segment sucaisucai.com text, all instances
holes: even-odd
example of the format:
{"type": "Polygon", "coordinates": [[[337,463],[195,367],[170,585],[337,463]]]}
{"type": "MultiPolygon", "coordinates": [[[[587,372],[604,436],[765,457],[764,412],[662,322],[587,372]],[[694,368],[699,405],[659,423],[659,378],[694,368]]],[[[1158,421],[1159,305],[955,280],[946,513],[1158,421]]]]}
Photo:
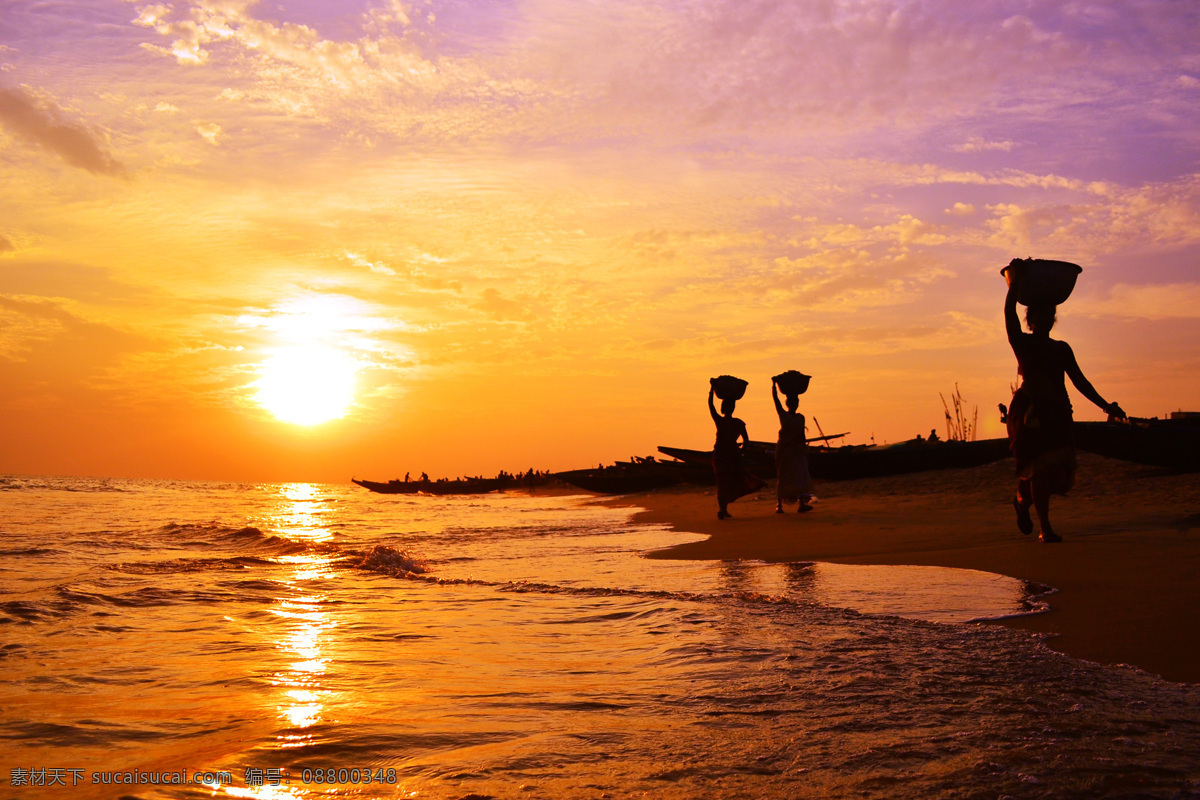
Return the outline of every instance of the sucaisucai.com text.
{"type": "Polygon", "coordinates": [[[203,771],[191,772],[187,770],[163,771],[130,770],[90,771],[80,768],[41,767],[30,768],[10,768],[9,785],[13,787],[30,787],[77,786],[82,784],[105,785],[195,785],[224,786],[233,784],[233,774],[226,771],[203,771]]]}

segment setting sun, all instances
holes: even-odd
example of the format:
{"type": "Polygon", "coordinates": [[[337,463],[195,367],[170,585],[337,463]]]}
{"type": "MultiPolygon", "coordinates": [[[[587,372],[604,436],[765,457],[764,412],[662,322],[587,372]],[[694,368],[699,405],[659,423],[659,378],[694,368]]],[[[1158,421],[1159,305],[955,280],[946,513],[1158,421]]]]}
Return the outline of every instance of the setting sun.
{"type": "Polygon", "coordinates": [[[341,418],[346,414],[354,399],[356,366],[350,358],[337,350],[321,347],[295,347],[277,353],[263,363],[261,376],[257,384],[257,401],[279,420],[298,425],[311,426],[341,418]]]}

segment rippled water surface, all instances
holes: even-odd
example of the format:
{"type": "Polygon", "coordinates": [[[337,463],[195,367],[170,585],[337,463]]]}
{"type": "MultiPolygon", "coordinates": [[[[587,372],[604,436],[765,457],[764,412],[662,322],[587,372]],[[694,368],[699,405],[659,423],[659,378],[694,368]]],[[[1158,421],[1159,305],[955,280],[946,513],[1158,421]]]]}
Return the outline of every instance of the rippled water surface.
{"type": "Polygon", "coordinates": [[[969,620],[1027,609],[1028,588],[1006,577],[959,570],[660,561],[640,557],[689,535],[629,523],[628,512],[569,498],[508,495],[439,498],[372,495],[353,486],[215,484],[8,478],[0,485],[0,795],[16,797],[391,797],[474,798],[1001,797],[1200,797],[1200,691],[1125,668],[1100,667],[1052,652],[1031,635],[969,620]],[[210,778],[207,785],[161,785],[182,773],[210,778]]]}

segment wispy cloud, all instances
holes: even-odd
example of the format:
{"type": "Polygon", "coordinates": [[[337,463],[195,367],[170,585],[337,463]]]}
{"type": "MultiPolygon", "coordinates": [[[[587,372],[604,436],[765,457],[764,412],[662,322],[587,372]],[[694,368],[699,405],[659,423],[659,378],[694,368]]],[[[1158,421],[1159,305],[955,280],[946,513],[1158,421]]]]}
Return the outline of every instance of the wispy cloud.
{"type": "Polygon", "coordinates": [[[68,119],[67,113],[47,97],[38,95],[24,88],[0,88],[0,124],[23,139],[56,154],[69,164],[93,173],[114,176],[126,176],[126,167],[109,153],[102,137],[80,121],[68,119]]]}
{"type": "Polygon", "coordinates": [[[25,361],[30,352],[51,343],[56,349],[53,367],[70,358],[73,349],[80,364],[109,363],[122,353],[144,345],[148,341],[142,337],[100,322],[87,319],[69,310],[61,303],[38,297],[6,295],[0,293],[0,358],[12,361],[25,361]]]}
{"type": "Polygon", "coordinates": [[[1013,142],[1009,141],[987,141],[979,137],[971,137],[969,140],[961,144],[956,145],[951,148],[954,152],[963,153],[975,153],[987,151],[994,151],[1011,152],[1014,146],[1013,142]]]}
{"type": "Polygon", "coordinates": [[[1119,129],[1153,95],[1157,129],[1196,117],[1189,78],[1198,72],[1190,42],[1200,25],[1156,3],[1124,4],[1119,15],[1106,3],[1064,6],[1008,0],[976,6],[947,0],[915,3],[886,0],[798,3],[787,0],[613,0],[605,4],[531,0],[473,6],[469,16],[451,4],[382,2],[362,15],[356,27],[312,25],[281,20],[250,0],[173,0],[140,6],[133,24],[147,35],[141,46],[186,70],[230,79],[218,92],[242,110],[268,108],[285,118],[307,120],[375,148],[421,148],[463,141],[565,147],[609,146],[617,136],[627,145],[658,147],[721,137],[756,137],[756,148],[804,146],[835,152],[859,149],[887,133],[881,149],[904,142],[917,149],[1004,158],[1037,151],[1046,131],[1029,131],[1029,125],[1052,125],[1063,131],[1093,130],[1092,146],[1098,146],[1101,131],[1119,129]],[[1095,115],[1095,107],[1118,108],[1119,114],[1095,115]]]}
{"type": "Polygon", "coordinates": [[[1154,320],[1200,320],[1200,283],[1188,283],[1149,285],[1133,285],[1122,283],[1112,287],[1106,295],[1080,298],[1074,304],[1073,310],[1088,316],[1118,318],[1154,320]]]}
{"type": "Polygon", "coordinates": [[[1168,183],[1149,183],[1132,189],[1095,183],[1063,202],[1045,202],[1032,204],[1002,203],[987,207],[992,217],[987,221],[995,246],[1023,250],[1036,246],[1073,254],[1114,252],[1129,248],[1170,248],[1200,243],[1200,174],[1168,183]]]}

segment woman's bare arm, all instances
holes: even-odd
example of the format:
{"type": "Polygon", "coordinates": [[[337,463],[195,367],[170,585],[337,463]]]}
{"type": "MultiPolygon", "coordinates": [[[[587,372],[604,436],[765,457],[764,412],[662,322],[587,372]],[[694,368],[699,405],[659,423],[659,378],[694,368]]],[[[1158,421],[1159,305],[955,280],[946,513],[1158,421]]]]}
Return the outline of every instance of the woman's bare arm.
{"type": "Polygon", "coordinates": [[[741,422],[739,435],[743,443],[743,447],[749,444],[749,440],[748,433],[745,423],[740,421],[741,422]]]}
{"type": "Polygon", "coordinates": [[[1004,310],[1006,330],[1010,344],[1014,344],[1023,333],[1016,308],[1020,283],[1023,276],[1023,271],[1010,262],[1009,269],[1009,285],[1005,300],[1004,310]]]}
{"type": "Polygon", "coordinates": [[[1110,403],[1104,400],[1088,379],[1084,376],[1070,347],[1065,341],[1060,343],[1064,353],[1065,367],[1066,373],[1078,391],[1102,410],[1111,415],[1123,418],[1125,414],[1116,403],[1110,403]]]}
{"type": "Polygon", "coordinates": [[[711,386],[708,396],[708,406],[714,423],[719,423],[720,418],[713,401],[714,395],[714,390],[711,386]]]}

